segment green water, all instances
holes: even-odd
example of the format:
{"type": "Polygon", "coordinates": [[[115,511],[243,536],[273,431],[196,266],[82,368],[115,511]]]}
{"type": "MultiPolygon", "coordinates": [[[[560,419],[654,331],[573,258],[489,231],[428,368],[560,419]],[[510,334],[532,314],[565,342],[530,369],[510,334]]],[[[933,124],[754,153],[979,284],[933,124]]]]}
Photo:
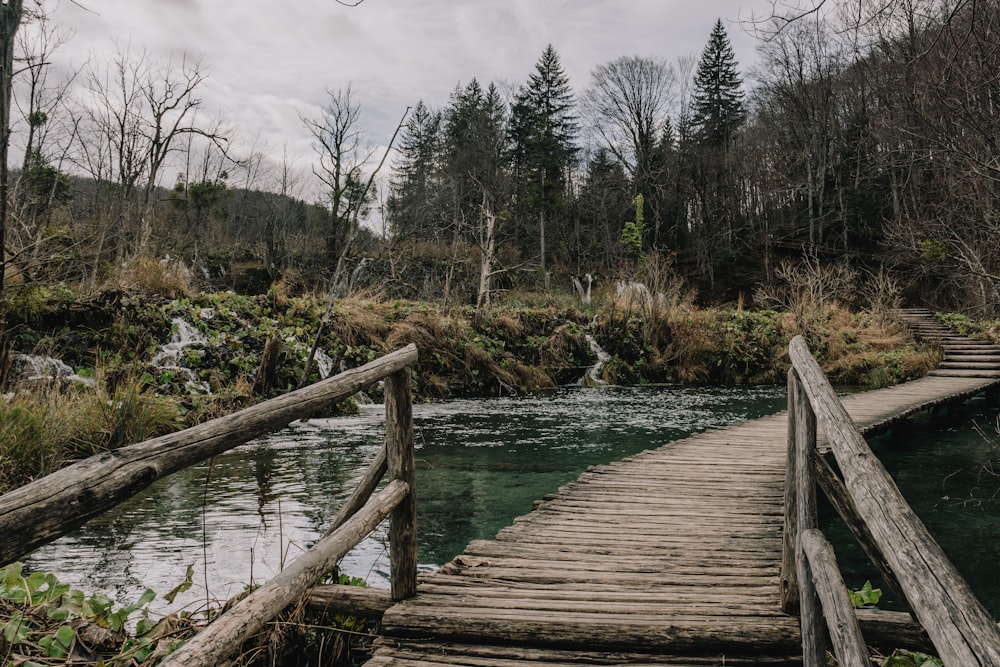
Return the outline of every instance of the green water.
{"type": "MultiPolygon", "coordinates": [[[[997,431],[1000,408],[996,403],[978,397],[950,415],[923,413],[908,421],[904,428],[872,439],[870,443],[904,496],[994,618],[1000,618],[1000,578],[997,570],[1000,560],[1000,438],[997,431]]],[[[849,586],[859,588],[867,578],[883,589],[884,597],[880,607],[902,609],[900,601],[877,577],[876,572],[830,509],[825,512],[826,525],[849,586]]]]}
{"type": "MultiPolygon", "coordinates": [[[[180,605],[227,599],[251,580],[265,581],[320,536],[383,441],[383,407],[368,405],[360,416],[299,423],[157,483],[141,496],[32,555],[29,566],[54,572],[80,588],[102,591],[122,601],[134,600],[146,586],[163,593],[178,584],[188,564],[194,564],[196,587],[178,599],[180,605]]],[[[783,387],[750,388],[608,387],[563,389],[549,396],[447,402],[415,407],[420,568],[430,571],[458,554],[471,539],[488,538],[532,507],[532,502],[577,477],[587,466],[616,460],[708,428],[720,427],[784,409],[785,395],[783,387]]],[[[995,576],[1000,539],[1000,482],[983,469],[985,462],[998,459],[997,408],[978,400],[954,423],[919,416],[908,433],[874,440],[874,446],[907,497],[994,615],[1000,617],[1000,578],[995,576]],[[971,426],[974,422],[994,438],[989,442],[971,426]]],[[[343,570],[376,586],[386,586],[388,567],[384,529],[380,529],[343,560],[343,570]]],[[[875,574],[831,516],[826,520],[850,585],[857,587],[875,574]]]]}
{"type": "MultiPolygon", "coordinates": [[[[298,422],[288,428],[161,481],[123,506],[35,553],[28,562],[31,567],[50,571],[86,590],[101,590],[123,601],[135,599],[146,586],[163,593],[178,584],[188,564],[195,565],[197,587],[180,599],[185,603],[224,599],[240,591],[249,580],[265,581],[318,537],[352,489],[383,439],[384,409],[380,406],[366,406],[361,416],[298,422]]],[[[420,568],[431,571],[459,553],[470,540],[490,537],[517,516],[530,511],[533,501],[574,479],[588,466],[612,461],[708,428],[720,427],[784,409],[783,387],[749,388],[605,387],[564,389],[547,396],[457,401],[415,407],[420,568]]],[[[341,569],[374,585],[386,585],[388,568],[384,531],[380,529],[343,560],[341,569]]]]}

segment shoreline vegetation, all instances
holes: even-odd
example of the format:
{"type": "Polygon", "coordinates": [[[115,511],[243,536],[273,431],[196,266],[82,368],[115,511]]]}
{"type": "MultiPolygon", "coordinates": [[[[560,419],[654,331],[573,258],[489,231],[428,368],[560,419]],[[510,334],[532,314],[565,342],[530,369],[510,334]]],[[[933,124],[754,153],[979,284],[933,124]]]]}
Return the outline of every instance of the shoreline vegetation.
{"type": "MultiPolygon", "coordinates": [[[[421,352],[412,380],[416,401],[546,392],[565,385],[624,384],[773,384],[785,381],[788,340],[803,333],[833,383],[876,388],[920,377],[939,361],[939,349],[916,342],[887,309],[851,310],[834,299],[788,298],[775,309],[748,309],[736,304],[702,308],[677,282],[647,288],[646,283],[623,282],[597,290],[587,304],[578,294],[508,292],[488,309],[359,296],[329,302],[325,294],[294,291],[280,281],[261,296],[245,296],[233,292],[197,293],[168,282],[156,282],[156,289],[109,288],[82,297],[66,287],[24,287],[16,293],[9,320],[9,382],[0,405],[0,494],[86,456],[191,426],[366,362],[414,342],[421,352]],[[18,355],[60,360],[73,373],[70,377],[15,381],[18,355]]],[[[144,607],[153,591],[134,604],[117,608],[99,592],[88,597],[44,573],[25,573],[18,562],[1,571],[0,608],[6,659],[17,653],[15,664],[33,664],[29,656],[45,661],[106,655],[106,664],[153,664],[183,643],[214,611],[152,619],[144,607]],[[132,633],[124,625],[129,615],[142,616],[132,633]]],[[[378,630],[376,624],[349,617],[328,618],[323,631],[299,609],[277,624],[257,644],[245,647],[243,665],[274,659],[272,653],[326,645],[337,659],[346,660],[378,630]]],[[[955,314],[940,317],[961,331],[998,338],[1000,323],[978,323],[955,314]]],[[[357,408],[353,400],[336,408],[345,413],[357,408]]],[[[376,393],[358,400],[382,400],[376,393]]]]}
{"type": "MultiPolygon", "coordinates": [[[[799,299],[780,309],[746,309],[740,304],[701,308],[677,284],[647,288],[645,283],[619,283],[596,291],[590,303],[568,293],[510,292],[488,309],[359,296],[329,302],[323,293],[293,293],[285,282],[276,282],[264,295],[248,296],[232,292],[194,293],[160,275],[153,289],[115,288],[81,297],[65,286],[21,288],[12,299],[9,322],[8,392],[0,406],[0,493],[46,474],[74,460],[197,424],[369,361],[413,342],[421,356],[412,376],[416,401],[538,393],[573,384],[775,384],[785,380],[788,340],[803,333],[834,384],[878,388],[922,376],[939,361],[937,348],[917,343],[883,308],[853,312],[835,300],[799,299]],[[71,379],[15,381],[19,354],[62,361],[73,374],[71,379]],[[598,347],[606,356],[596,370],[598,347]]],[[[998,331],[952,314],[947,321],[961,329],[997,336],[998,331]]],[[[376,393],[358,400],[382,400],[376,393]]],[[[357,408],[349,401],[338,410],[357,408]]]]}

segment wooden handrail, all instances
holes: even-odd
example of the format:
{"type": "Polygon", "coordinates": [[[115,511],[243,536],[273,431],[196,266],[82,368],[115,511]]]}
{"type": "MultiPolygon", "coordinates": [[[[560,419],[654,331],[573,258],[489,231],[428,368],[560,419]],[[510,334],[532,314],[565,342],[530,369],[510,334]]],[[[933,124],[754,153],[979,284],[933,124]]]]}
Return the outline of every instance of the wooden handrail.
{"type": "Polygon", "coordinates": [[[0,565],[12,562],[123,502],[159,479],[334,405],[367,387],[415,363],[418,357],[416,346],[411,344],[365,365],[342,373],[304,388],[178,432],[88,458],[0,496],[0,565]]]}
{"type": "Polygon", "coordinates": [[[331,571],[341,559],[411,494],[409,486],[401,480],[392,480],[386,488],[376,494],[362,509],[331,534],[323,538],[273,578],[220,616],[162,662],[161,666],[210,667],[222,664],[246,641],[261,631],[266,624],[284,609],[301,598],[303,591],[313,586],[331,571]]]}
{"type": "MultiPolygon", "coordinates": [[[[812,518],[800,508],[815,488],[812,478],[815,456],[815,430],[807,427],[812,418],[822,429],[844,478],[844,486],[862,522],[897,579],[908,602],[946,665],[973,666],[1000,665],[1000,630],[908,504],[847,413],[800,335],[788,347],[794,371],[789,374],[789,425],[790,455],[786,493],[797,516],[792,520],[787,519],[792,510],[786,506],[786,529],[794,532],[783,543],[796,545],[794,558],[783,557],[782,597],[785,602],[787,585],[793,575],[786,570],[788,561],[806,561],[805,545],[816,540],[801,536],[814,527],[812,518]],[[792,439],[799,444],[791,448],[792,439]]],[[[824,664],[811,631],[807,639],[806,627],[815,627],[813,612],[805,598],[813,583],[815,571],[805,576],[801,567],[797,571],[797,587],[803,591],[798,602],[803,621],[803,662],[808,667],[824,664]]],[[[834,648],[839,658],[857,649],[842,642],[834,648]]],[[[832,608],[822,607],[830,623],[837,623],[832,608]]],[[[794,596],[789,595],[789,607],[794,603],[794,596]]]]}
{"type": "MultiPolygon", "coordinates": [[[[161,664],[208,667],[222,663],[278,614],[318,584],[342,558],[385,519],[390,518],[391,599],[400,600],[415,595],[417,560],[414,438],[409,366],[417,361],[417,347],[412,344],[361,367],[241,411],[176,433],[87,459],[0,497],[0,564],[11,561],[122,502],[161,477],[201,461],[340,401],[381,380],[385,379],[386,441],[324,536],[269,581],[221,615],[161,664]],[[391,479],[385,489],[375,494],[376,486],[388,470],[391,479]]],[[[369,613],[381,614],[386,603],[382,595],[349,596],[342,596],[349,604],[365,606],[369,613]]],[[[338,595],[331,595],[326,602],[336,604],[338,595]]]]}

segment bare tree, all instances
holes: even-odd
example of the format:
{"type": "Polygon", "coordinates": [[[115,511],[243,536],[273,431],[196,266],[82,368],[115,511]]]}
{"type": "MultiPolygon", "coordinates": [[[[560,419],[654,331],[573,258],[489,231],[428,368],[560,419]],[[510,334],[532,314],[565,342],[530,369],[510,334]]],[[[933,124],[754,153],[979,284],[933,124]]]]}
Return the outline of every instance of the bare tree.
{"type": "Polygon", "coordinates": [[[639,177],[652,161],[657,144],[669,122],[671,106],[675,100],[677,81],[675,70],[665,60],[639,57],[622,57],[594,68],[590,86],[583,97],[581,105],[599,141],[634,178],[639,177]]]}
{"type": "Polygon", "coordinates": [[[16,207],[13,215],[16,226],[11,228],[8,241],[14,254],[12,259],[27,281],[35,280],[34,271],[41,266],[47,239],[45,232],[51,220],[53,209],[70,196],[70,183],[61,170],[75,135],[73,124],[64,123],[67,92],[79,73],[75,71],[53,81],[51,61],[53,54],[73,36],[71,31],[52,23],[40,0],[36,0],[37,5],[24,13],[24,27],[18,34],[15,61],[19,69],[13,93],[13,103],[17,108],[24,133],[21,173],[13,186],[9,204],[16,207]]]}
{"type": "Polygon", "coordinates": [[[170,156],[182,148],[179,138],[192,134],[203,136],[222,145],[227,141],[214,129],[208,129],[198,123],[197,112],[203,102],[195,94],[207,75],[200,60],[183,56],[179,64],[172,60],[156,63],[146,51],[119,47],[113,59],[103,67],[93,65],[86,70],[86,94],[80,102],[80,117],[83,123],[80,146],[75,158],[76,164],[100,182],[116,184],[117,188],[119,233],[125,238],[133,232],[131,247],[119,247],[119,256],[124,251],[136,256],[146,251],[150,240],[155,193],[170,156]]]}
{"type": "Polygon", "coordinates": [[[330,217],[325,236],[326,261],[335,267],[332,275],[339,282],[345,270],[343,264],[357,234],[358,221],[370,204],[365,181],[366,172],[376,150],[365,141],[363,132],[359,126],[360,106],[354,97],[349,83],[344,89],[328,90],[328,100],[319,117],[314,119],[302,118],[314,141],[313,145],[318,157],[318,165],[312,169],[324,186],[324,199],[330,217]]]}

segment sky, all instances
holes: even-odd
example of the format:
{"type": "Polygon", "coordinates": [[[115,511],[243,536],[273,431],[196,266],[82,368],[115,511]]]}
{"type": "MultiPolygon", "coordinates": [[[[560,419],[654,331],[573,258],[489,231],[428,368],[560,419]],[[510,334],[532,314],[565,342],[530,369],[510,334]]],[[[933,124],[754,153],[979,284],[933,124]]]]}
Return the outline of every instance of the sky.
{"type": "Polygon", "coordinates": [[[771,13],[770,0],[365,0],[353,8],[331,0],[111,0],[49,0],[55,23],[70,28],[75,34],[52,59],[62,70],[82,66],[89,58],[104,59],[120,45],[145,50],[149,58],[164,62],[169,58],[200,57],[209,78],[199,89],[205,116],[216,115],[237,128],[244,143],[255,140],[279,161],[283,153],[308,173],[315,156],[302,117],[317,117],[330,91],[350,85],[361,108],[361,125],[374,145],[385,146],[406,108],[423,99],[431,108],[442,108],[456,84],[475,78],[510,88],[525,82],[546,45],[553,44],[577,94],[586,89],[593,67],[621,56],[654,56],[672,62],[685,55],[699,56],[718,17],[725,22],[740,68],[746,70],[755,60],[756,39],[747,30],[746,19],[771,13]]]}

